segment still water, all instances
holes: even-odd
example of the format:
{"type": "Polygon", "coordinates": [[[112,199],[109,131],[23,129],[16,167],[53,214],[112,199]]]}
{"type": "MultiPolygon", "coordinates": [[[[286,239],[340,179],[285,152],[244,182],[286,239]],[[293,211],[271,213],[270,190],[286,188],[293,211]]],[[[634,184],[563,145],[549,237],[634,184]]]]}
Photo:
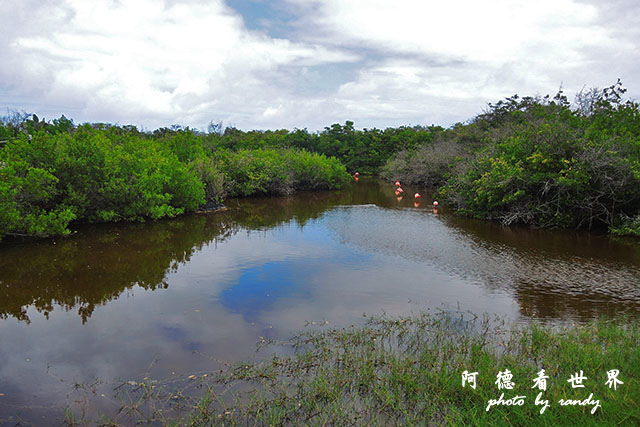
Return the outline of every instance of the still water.
{"type": "Polygon", "coordinates": [[[110,399],[110,391],[124,381],[151,378],[183,378],[191,373],[213,371],[228,362],[266,357],[255,349],[260,337],[285,339],[311,322],[339,327],[363,322],[363,313],[400,315],[423,310],[464,310],[501,316],[513,322],[579,322],[603,315],[640,312],[640,245],[637,240],[616,239],[584,232],[531,230],[454,217],[442,208],[436,213],[427,194],[416,207],[410,187],[401,201],[394,195],[394,186],[374,179],[363,179],[338,192],[303,193],[292,197],[230,200],[227,211],[140,224],[82,226],[72,237],[34,242],[3,242],[0,246],[0,424],[60,424],[66,407],[80,399],[76,383],[92,389],[91,411],[117,411],[118,403],[110,399]]]}

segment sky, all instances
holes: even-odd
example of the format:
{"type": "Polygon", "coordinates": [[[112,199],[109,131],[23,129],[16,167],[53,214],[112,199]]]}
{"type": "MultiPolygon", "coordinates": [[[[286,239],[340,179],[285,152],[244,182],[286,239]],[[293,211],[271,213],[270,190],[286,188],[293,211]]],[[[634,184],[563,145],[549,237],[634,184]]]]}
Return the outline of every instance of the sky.
{"type": "Polygon", "coordinates": [[[314,132],[334,123],[355,122],[356,128],[382,128],[406,125],[450,125],[473,118],[490,104],[510,95],[553,95],[562,87],[571,101],[582,88],[611,86],[620,77],[631,99],[640,99],[640,2],[629,0],[598,1],[594,0],[444,0],[57,0],[0,0],[0,116],[12,110],[25,111],[51,120],[63,114],[77,122],[131,124],[146,130],[177,124],[203,130],[212,122],[244,129],[307,129],[314,132]]]}

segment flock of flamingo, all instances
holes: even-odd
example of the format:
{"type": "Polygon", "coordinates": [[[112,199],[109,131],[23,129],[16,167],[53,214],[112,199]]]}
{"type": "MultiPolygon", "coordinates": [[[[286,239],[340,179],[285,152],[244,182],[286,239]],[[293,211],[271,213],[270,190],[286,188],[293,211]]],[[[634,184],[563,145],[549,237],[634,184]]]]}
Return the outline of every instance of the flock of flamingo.
{"type": "MultiPolygon", "coordinates": [[[[404,190],[402,189],[400,181],[396,179],[395,184],[396,188],[395,191],[395,195],[399,203],[403,199],[404,195],[404,190]]],[[[420,207],[421,195],[417,191],[414,195],[414,207],[420,207]]],[[[438,212],[438,205],[439,205],[438,201],[433,201],[433,211],[436,215],[438,212]]],[[[357,180],[358,182],[360,174],[357,171],[353,176],[356,182],[357,180]]]]}

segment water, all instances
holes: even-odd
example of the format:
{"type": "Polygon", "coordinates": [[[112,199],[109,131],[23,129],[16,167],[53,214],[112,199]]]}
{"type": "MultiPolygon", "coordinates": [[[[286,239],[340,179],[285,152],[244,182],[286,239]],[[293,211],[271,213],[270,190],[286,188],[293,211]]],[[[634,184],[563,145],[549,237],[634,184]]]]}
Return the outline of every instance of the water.
{"type": "MultiPolygon", "coordinates": [[[[547,323],[581,322],[603,315],[640,312],[640,245],[637,240],[612,238],[583,232],[532,230],[455,217],[442,208],[435,214],[427,194],[416,208],[412,197],[396,198],[393,185],[365,178],[338,192],[306,193],[287,198],[260,198],[228,201],[228,211],[147,223],[83,226],[72,237],[34,242],[3,242],[0,246],[0,424],[59,424],[67,405],[114,412],[120,404],[112,398],[114,388],[123,382],[150,377],[177,381],[197,372],[210,372],[230,362],[267,357],[255,347],[260,338],[285,339],[311,322],[339,326],[362,323],[364,314],[407,314],[421,310],[467,310],[498,315],[514,322],[539,321],[547,323]],[[90,396],[90,404],[76,403],[90,396]]],[[[404,188],[408,196],[416,189],[404,188]]]]}

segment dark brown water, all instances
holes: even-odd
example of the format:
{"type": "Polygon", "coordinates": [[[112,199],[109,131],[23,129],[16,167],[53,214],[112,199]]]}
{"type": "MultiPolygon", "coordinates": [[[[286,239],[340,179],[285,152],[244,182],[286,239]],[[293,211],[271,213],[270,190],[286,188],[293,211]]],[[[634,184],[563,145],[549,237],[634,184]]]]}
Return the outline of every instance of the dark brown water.
{"type": "Polygon", "coordinates": [[[640,242],[580,232],[531,230],[453,217],[443,208],[435,214],[428,196],[416,208],[409,187],[403,200],[396,199],[393,185],[364,179],[339,192],[311,193],[285,198],[230,200],[229,211],[149,223],[85,226],[69,238],[36,242],[3,242],[0,246],[0,424],[59,424],[65,407],[81,399],[83,390],[92,395],[90,410],[116,411],[120,404],[111,398],[113,388],[123,382],[148,377],[178,380],[196,372],[209,372],[228,362],[266,356],[255,351],[259,337],[286,338],[310,321],[339,326],[362,322],[362,314],[404,314],[421,310],[457,309],[502,315],[513,321],[578,322],[599,316],[640,312],[640,242]]]}

